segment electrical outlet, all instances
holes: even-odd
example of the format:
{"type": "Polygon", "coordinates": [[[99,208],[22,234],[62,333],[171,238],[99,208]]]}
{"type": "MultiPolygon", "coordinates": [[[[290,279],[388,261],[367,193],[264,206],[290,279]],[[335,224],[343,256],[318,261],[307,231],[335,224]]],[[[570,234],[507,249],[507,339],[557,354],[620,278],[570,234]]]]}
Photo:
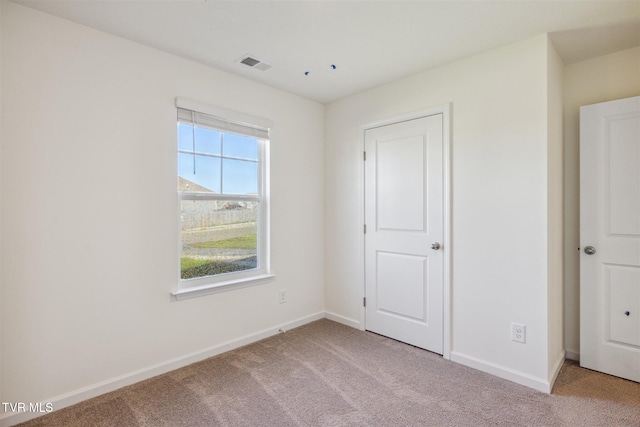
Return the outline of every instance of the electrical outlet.
{"type": "Polygon", "coordinates": [[[286,303],[287,300],[286,295],[286,289],[284,289],[279,291],[279,303],[281,304],[286,303]]]}
{"type": "Polygon", "coordinates": [[[521,343],[525,343],[526,341],[526,326],[522,324],[515,323],[511,323],[511,337],[512,341],[513,341],[521,343]]]}

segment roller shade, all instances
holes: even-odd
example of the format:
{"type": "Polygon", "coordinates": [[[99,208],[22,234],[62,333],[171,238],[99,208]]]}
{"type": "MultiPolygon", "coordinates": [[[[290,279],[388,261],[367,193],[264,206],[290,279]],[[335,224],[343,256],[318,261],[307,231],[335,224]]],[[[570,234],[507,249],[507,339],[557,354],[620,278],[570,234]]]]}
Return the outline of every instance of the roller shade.
{"type": "Polygon", "coordinates": [[[251,124],[235,122],[229,121],[219,117],[204,113],[183,108],[178,108],[178,121],[185,124],[209,128],[226,132],[265,140],[269,140],[269,129],[262,128],[251,124]]]}

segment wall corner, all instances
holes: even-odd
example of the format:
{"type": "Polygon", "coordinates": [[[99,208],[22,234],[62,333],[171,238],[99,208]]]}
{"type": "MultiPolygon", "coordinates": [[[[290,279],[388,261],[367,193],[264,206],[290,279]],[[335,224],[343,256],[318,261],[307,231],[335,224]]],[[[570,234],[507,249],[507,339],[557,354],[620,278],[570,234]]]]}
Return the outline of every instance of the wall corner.
{"type": "Polygon", "coordinates": [[[548,376],[552,387],[562,362],[558,367],[558,359],[564,359],[564,211],[563,177],[564,173],[563,118],[563,83],[564,65],[550,38],[547,33],[547,178],[547,335],[547,356],[548,376]]]}

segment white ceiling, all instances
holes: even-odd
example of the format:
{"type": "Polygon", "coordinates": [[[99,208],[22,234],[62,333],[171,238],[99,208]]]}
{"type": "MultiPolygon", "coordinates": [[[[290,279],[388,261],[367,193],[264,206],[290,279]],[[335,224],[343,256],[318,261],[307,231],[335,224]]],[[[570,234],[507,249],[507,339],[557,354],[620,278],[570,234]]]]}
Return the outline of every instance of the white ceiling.
{"type": "Polygon", "coordinates": [[[557,49],[566,64],[640,45],[640,0],[599,0],[593,1],[534,0],[486,1],[237,1],[198,0],[12,0],[18,3],[275,87],[324,103],[333,101],[423,70],[544,33],[550,33],[557,49]],[[260,71],[241,64],[236,61],[248,53],[271,65],[268,71],[260,71]]]}

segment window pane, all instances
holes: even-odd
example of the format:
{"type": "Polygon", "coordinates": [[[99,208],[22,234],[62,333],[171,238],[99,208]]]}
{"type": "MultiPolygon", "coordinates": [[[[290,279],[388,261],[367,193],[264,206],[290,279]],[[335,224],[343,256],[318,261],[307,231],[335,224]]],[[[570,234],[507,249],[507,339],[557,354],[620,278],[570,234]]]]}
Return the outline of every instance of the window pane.
{"type": "Polygon", "coordinates": [[[220,155],[221,153],[221,132],[205,128],[196,127],[195,135],[196,139],[196,145],[195,143],[196,152],[209,154],[220,155]]]}
{"type": "Polygon", "coordinates": [[[178,191],[208,192],[213,192],[220,193],[220,165],[221,159],[219,158],[183,153],[178,153],[178,191]]]}
{"type": "Polygon", "coordinates": [[[193,137],[192,126],[181,123],[178,123],[178,150],[193,151],[193,137]]]}
{"type": "Polygon", "coordinates": [[[182,200],[180,204],[181,236],[181,279],[187,279],[247,270],[258,268],[257,256],[258,252],[257,226],[258,222],[259,202],[244,202],[217,200],[182,200]]]}
{"type": "Polygon", "coordinates": [[[193,144],[193,126],[182,123],[178,123],[178,150],[183,151],[196,152],[201,153],[219,155],[221,154],[221,132],[206,128],[199,127],[195,126],[195,148],[193,144]]]}
{"type": "Polygon", "coordinates": [[[234,160],[224,158],[223,161],[223,190],[224,194],[258,194],[258,162],[234,160]]]}
{"type": "Polygon", "coordinates": [[[248,137],[226,133],[224,134],[223,149],[223,155],[226,157],[234,157],[253,160],[258,160],[258,140],[248,137]]]}

